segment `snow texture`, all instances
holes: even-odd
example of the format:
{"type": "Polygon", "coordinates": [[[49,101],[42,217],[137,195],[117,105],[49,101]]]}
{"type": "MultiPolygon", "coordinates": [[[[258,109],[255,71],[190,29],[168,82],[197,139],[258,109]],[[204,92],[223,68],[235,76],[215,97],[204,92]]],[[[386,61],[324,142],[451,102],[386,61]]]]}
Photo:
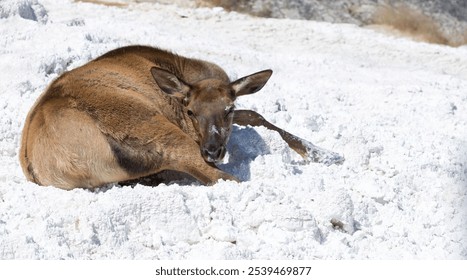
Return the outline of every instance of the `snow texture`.
{"type": "Polygon", "coordinates": [[[132,4],[124,8],[69,1],[36,0],[0,1],[0,259],[374,259],[467,259],[467,47],[453,48],[394,38],[352,25],[281,19],[260,19],[216,9],[190,9],[158,4],[132,4]],[[65,191],[52,187],[42,187],[26,181],[18,162],[19,139],[26,115],[34,102],[52,80],[64,72],[79,66],[111,49],[131,44],[158,46],[181,54],[214,62],[224,68],[233,79],[265,69],[273,69],[274,73],[267,85],[258,93],[237,99],[237,108],[253,109],[278,126],[318,146],[344,155],[346,160],[342,165],[329,165],[305,162],[283,142],[278,133],[263,128],[235,127],[228,146],[229,160],[220,167],[242,179],[242,183],[221,181],[211,188],[189,181],[177,181],[153,187],[111,185],[93,192],[80,189],[65,191]]]}

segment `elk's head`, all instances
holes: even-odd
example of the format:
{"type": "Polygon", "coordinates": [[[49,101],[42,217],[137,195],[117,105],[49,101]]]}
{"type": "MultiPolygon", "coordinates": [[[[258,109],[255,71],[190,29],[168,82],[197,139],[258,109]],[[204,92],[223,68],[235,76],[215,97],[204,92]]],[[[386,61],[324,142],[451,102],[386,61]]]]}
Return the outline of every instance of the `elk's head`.
{"type": "Polygon", "coordinates": [[[178,99],[185,107],[186,113],[191,119],[199,137],[200,153],[207,162],[215,163],[220,161],[224,158],[226,151],[226,145],[230,136],[232,127],[235,106],[234,101],[238,96],[250,94],[257,92],[264,86],[272,74],[272,70],[266,70],[250,75],[244,77],[230,83],[217,79],[205,79],[192,84],[187,83],[175,75],[165,70],[156,67],[152,67],[151,72],[159,87],[166,93],[178,99]]]}

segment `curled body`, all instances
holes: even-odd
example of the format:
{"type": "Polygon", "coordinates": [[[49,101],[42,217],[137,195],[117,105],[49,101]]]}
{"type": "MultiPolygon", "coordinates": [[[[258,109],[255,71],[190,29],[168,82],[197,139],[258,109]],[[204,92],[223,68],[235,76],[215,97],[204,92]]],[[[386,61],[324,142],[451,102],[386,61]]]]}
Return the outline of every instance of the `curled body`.
{"type": "MultiPolygon", "coordinates": [[[[38,99],[28,114],[23,130],[20,151],[20,162],[27,179],[41,185],[50,185],[64,189],[83,188],[95,188],[109,183],[136,179],[165,170],[174,170],[189,174],[204,184],[213,184],[220,179],[238,180],[233,176],[218,169],[215,164],[224,158],[233,122],[255,125],[250,113],[236,113],[234,102],[237,97],[259,91],[266,83],[273,72],[269,69],[249,75],[231,82],[223,69],[210,62],[184,57],[157,48],[142,46],[130,46],[111,51],[80,67],[65,73],[52,82],[46,90],[38,99]]],[[[309,153],[306,141],[300,147],[304,156],[309,153]]]]}

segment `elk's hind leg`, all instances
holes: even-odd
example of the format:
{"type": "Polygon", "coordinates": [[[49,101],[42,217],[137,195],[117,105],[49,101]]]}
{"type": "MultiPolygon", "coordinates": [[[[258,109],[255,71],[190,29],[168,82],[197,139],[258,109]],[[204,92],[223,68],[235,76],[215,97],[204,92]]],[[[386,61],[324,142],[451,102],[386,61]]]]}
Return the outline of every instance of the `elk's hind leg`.
{"type": "Polygon", "coordinates": [[[323,163],[327,165],[340,164],[344,161],[344,158],[338,154],[328,150],[319,147],[306,140],[300,138],[272,124],[257,112],[249,110],[235,110],[233,123],[243,126],[249,125],[252,126],[263,126],[279,133],[282,138],[289,146],[292,149],[302,156],[305,160],[310,160],[314,162],[323,163]]]}
{"type": "Polygon", "coordinates": [[[98,187],[104,184],[117,181],[125,178],[126,174],[117,164],[105,137],[101,132],[92,118],[84,112],[73,109],[59,107],[60,100],[44,104],[40,111],[36,113],[30,124],[27,142],[31,169],[33,169],[35,176],[34,181],[41,185],[52,185],[63,189],[84,188],[91,188],[98,187]]]}

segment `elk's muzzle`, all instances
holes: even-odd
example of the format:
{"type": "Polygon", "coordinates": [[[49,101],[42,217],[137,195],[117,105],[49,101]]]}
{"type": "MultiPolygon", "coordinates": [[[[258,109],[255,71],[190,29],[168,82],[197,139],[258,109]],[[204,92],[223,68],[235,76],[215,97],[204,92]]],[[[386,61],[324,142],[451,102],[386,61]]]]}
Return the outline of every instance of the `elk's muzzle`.
{"type": "Polygon", "coordinates": [[[214,145],[210,144],[204,146],[201,151],[203,158],[208,162],[209,162],[215,163],[221,161],[224,157],[226,153],[226,149],[224,145],[214,145]]]}

